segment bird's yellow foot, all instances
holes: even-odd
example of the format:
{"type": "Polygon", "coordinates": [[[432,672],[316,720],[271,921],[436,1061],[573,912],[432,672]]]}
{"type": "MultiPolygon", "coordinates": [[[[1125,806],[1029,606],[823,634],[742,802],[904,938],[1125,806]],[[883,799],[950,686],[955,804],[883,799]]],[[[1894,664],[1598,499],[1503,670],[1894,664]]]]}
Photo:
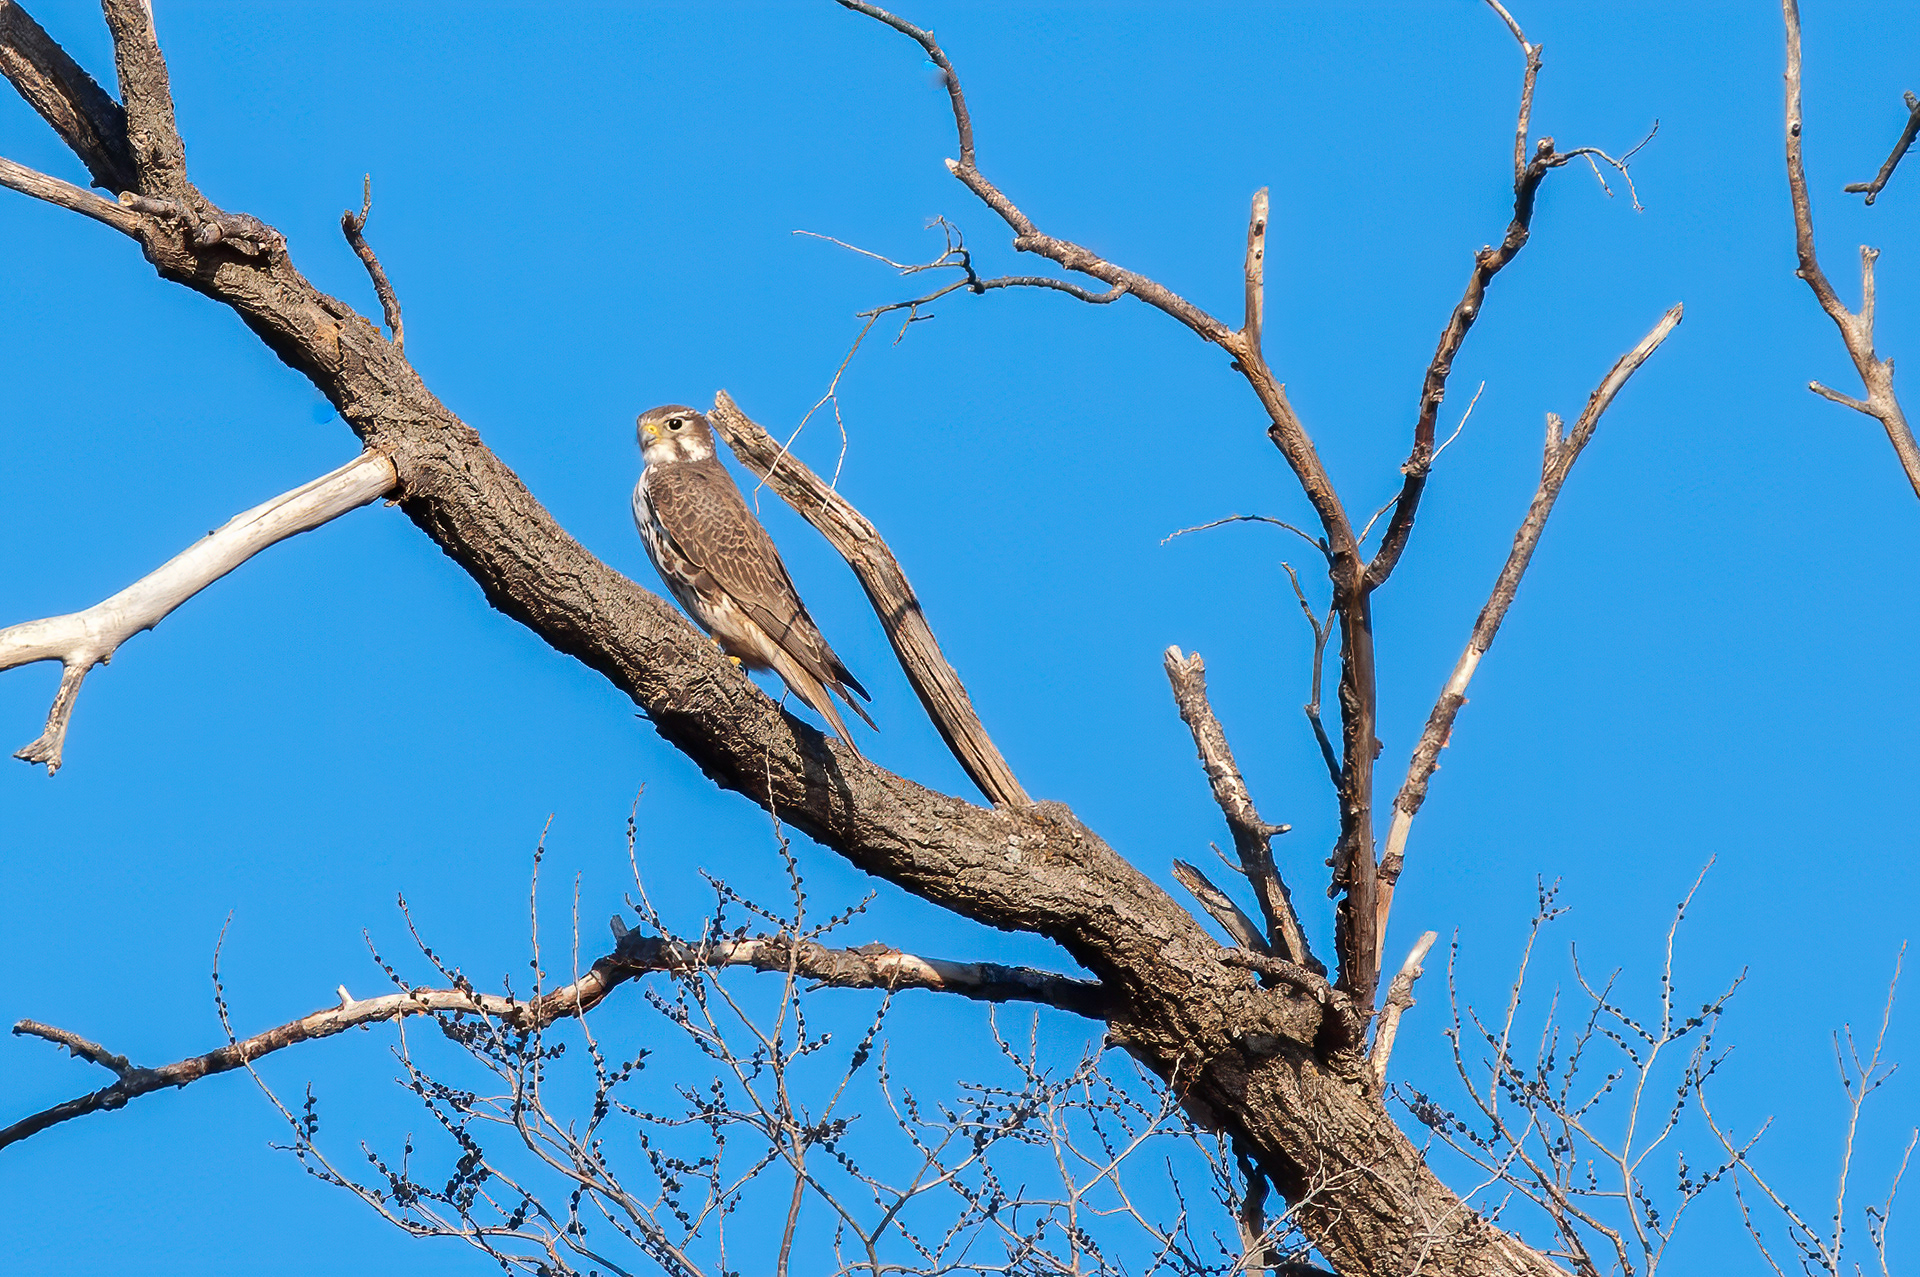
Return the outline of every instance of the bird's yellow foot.
{"type": "Polygon", "coordinates": [[[740,658],[727,653],[724,647],[719,640],[709,638],[716,648],[719,649],[736,668],[743,668],[743,664],[740,658]]]}

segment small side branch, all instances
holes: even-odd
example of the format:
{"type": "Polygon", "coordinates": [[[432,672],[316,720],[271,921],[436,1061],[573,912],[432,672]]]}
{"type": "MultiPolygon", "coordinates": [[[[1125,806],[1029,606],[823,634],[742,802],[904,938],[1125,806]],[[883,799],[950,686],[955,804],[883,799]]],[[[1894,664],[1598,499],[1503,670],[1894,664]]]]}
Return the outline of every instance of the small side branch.
{"type": "Polygon", "coordinates": [[[1245,294],[1245,313],[1241,336],[1248,346],[1256,350],[1262,349],[1264,306],[1264,263],[1270,207],[1269,189],[1263,186],[1255,194],[1251,203],[1244,270],[1245,294]]]}
{"type": "MultiPolygon", "coordinates": [[[[1874,265],[1878,250],[1861,248],[1862,302],[1858,313],[1846,308],[1818,262],[1803,153],[1801,28],[1797,0],[1781,0],[1786,36],[1785,152],[1788,181],[1795,224],[1799,277],[1806,281],[1824,311],[1835,324],[1867,392],[1865,399],[1852,398],[1812,381],[1808,387],[1817,394],[1879,420],[1916,494],[1920,497],[1920,450],[1893,389],[1893,360],[1880,358],[1874,349],[1874,265]]],[[[1882,185],[1920,127],[1920,107],[1911,107],[1908,129],[1882,171],[1879,181],[1882,185]]]]}
{"type": "Polygon", "coordinates": [[[1377,1092],[1384,1092],[1386,1073],[1397,1035],[1398,1024],[1404,1012],[1416,1004],[1412,994],[1414,984],[1423,973],[1423,962],[1437,938],[1437,932],[1429,931],[1423,933],[1410,952],[1391,983],[1382,1009],[1367,1065],[1377,1092]]]}
{"type": "Polygon", "coordinates": [[[836,491],[784,449],[721,390],[710,415],[711,423],[743,464],[758,475],[835,546],[859,579],[915,692],[956,759],[985,796],[995,804],[1027,806],[1031,801],[982,725],[961,680],[943,654],[915,594],[900,565],[871,523],[836,491]]]}
{"type": "Polygon", "coordinates": [[[1109,262],[1083,246],[1046,235],[977,168],[974,133],[969,111],[956,69],[931,33],[878,6],[861,0],[837,0],[845,9],[867,16],[914,40],[938,70],[950,97],[960,158],[946,160],[948,169],[1013,230],[1015,250],[1036,253],[1069,270],[1096,278],[1120,292],[1129,293],[1165,312],[1207,340],[1219,342],[1233,333],[1226,325],[1156,281],[1109,262]]]}
{"type": "Polygon", "coordinates": [[[1591,396],[1571,432],[1562,439],[1556,418],[1548,431],[1542,478],[1489,599],[1480,612],[1468,642],[1435,705],[1411,759],[1407,776],[1394,802],[1391,826],[1379,870],[1377,935],[1383,944],[1395,883],[1402,870],[1410,825],[1422,803],[1457,714],[1466,701],[1465,693],[1478,664],[1495,637],[1541,537],[1556,500],[1572,468],[1613,399],[1683,318],[1683,308],[1676,304],[1636,346],[1619,359],[1591,396]]]}
{"type": "MultiPolygon", "coordinates": [[[[1259,816],[1218,721],[1207,699],[1204,662],[1198,653],[1184,656],[1176,646],[1166,649],[1164,665],[1181,718],[1189,727],[1216,801],[1228,823],[1243,871],[1259,902],[1271,951],[1293,962],[1312,968],[1320,966],[1308,948],[1287,888],[1277,870],[1271,850],[1271,838],[1288,830],[1289,826],[1268,824],[1259,816]]],[[[1241,939],[1243,947],[1258,948],[1241,939]]],[[[1183,876],[1183,885],[1194,888],[1183,876]]]]}
{"type": "Polygon", "coordinates": [[[1176,859],[1172,866],[1173,875],[1211,917],[1216,920],[1240,948],[1270,957],[1273,952],[1259,927],[1229,895],[1215,884],[1198,867],[1176,859]]]}
{"type": "Polygon", "coordinates": [[[387,276],[374,251],[364,238],[363,232],[371,207],[370,174],[366,174],[363,187],[363,207],[357,215],[350,210],[343,211],[341,218],[342,232],[350,246],[365,266],[382,307],[393,345],[398,352],[404,350],[404,334],[400,304],[387,276]]]}
{"type": "Polygon", "coordinates": [[[1018,1001],[1043,1004],[1098,1020],[1106,1015],[1105,991],[1097,983],[1021,967],[920,958],[879,944],[846,951],[775,936],[695,945],[628,932],[578,980],[531,1000],[477,992],[469,984],[449,989],[413,989],[373,998],[354,999],[342,987],[338,1004],[217,1049],[155,1069],[142,1068],[69,1031],[25,1019],[14,1025],[15,1035],[42,1037],[116,1073],[116,1083],[42,1111],[0,1130],[0,1149],[75,1117],[119,1108],[141,1095],[239,1069],[271,1053],[371,1024],[425,1014],[470,1014],[497,1018],[514,1029],[531,1030],[592,1009],[618,986],[641,974],[702,968],[743,967],[806,979],[837,988],[928,989],[990,1002],[1018,1001]]]}
{"type": "Polygon", "coordinates": [[[1864,194],[1864,204],[1870,206],[1875,203],[1877,196],[1884,187],[1920,132],[1920,98],[1910,91],[1904,95],[1908,118],[1900,136],[1875,178],[1870,182],[1849,184],[1842,189],[1847,193],[1864,194]]]}
{"type": "Polygon", "coordinates": [[[0,671],[43,660],[60,660],[64,674],[42,735],[14,755],[27,762],[45,764],[50,775],[58,770],[72,709],[82,681],[94,665],[107,662],[127,639],[156,625],[182,603],[270,545],[320,525],[392,491],[397,481],[392,462],[378,453],[366,453],[344,467],[242,513],[129,588],[81,612],[17,624],[0,630],[0,671]]]}
{"type": "Polygon", "coordinates": [[[136,236],[141,223],[139,217],[119,204],[102,198],[74,185],[0,157],[0,186],[82,214],[131,236],[136,236]]]}

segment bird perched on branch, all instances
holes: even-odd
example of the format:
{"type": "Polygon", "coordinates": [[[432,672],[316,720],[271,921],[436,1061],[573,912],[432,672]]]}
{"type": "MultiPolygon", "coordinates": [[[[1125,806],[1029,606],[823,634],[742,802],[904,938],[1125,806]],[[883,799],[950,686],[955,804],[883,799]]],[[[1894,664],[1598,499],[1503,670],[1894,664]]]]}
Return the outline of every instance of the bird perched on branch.
{"type": "Polygon", "coordinates": [[[772,669],[828,722],[856,756],[860,756],[828,690],[837,693],[871,728],[876,725],[848,692],[871,698],[832,650],[804,606],[772,542],[718,458],[714,433],[703,415],[687,406],[667,405],[643,413],[636,424],[645,467],[632,496],[633,516],[652,562],[676,600],[728,655],[749,669],[772,669]]]}

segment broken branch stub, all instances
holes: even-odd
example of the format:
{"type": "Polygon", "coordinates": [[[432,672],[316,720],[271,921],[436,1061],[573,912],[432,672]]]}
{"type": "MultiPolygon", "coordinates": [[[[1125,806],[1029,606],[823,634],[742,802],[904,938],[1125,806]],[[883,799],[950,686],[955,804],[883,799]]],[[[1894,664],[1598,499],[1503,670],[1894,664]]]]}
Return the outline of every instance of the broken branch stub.
{"type": "Polygon", "coordinates": [[[18,624],[0,630],[0,671],[45,660],[60,660],[64,671],[42,735],[14,755],[25,762],[45,765],[51,775],[61,767],[65,736],[80,686],[93,665],[106,663],[131,636],[155,626],[181,604],[270,545],[323,524],[392,491],[398,481],[390,459],[369,451],[345,466],[242,513],[131,586],[83,611],[18,624]]]}

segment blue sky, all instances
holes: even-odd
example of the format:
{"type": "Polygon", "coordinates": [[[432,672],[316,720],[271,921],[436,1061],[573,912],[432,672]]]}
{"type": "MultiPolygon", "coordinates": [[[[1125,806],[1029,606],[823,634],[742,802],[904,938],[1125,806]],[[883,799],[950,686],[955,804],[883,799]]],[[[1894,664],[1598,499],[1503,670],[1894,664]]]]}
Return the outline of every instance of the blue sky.
{"type": "MultiPolygon", "coordinates": [[[[1536,479],[1543,412],[1573,417],[1604,370],[1678,300],[1687,320],[1620,398],[1578,467],[1415,825],[1390,950],[1427,928],[1461,937],[1463,992],[1486,1002],[1505,990],[1540,876],[1564,880],[1560,946],[1652,981],[1669,913],[1710,856],[1715,862],[1681,942],[1681,978],[1702,994],[1745,968],[1722,1103],[1744,1124],[1777,1114],[1767,1159],[1803,1192],[1826,1191],[1841,1114],[1827,1034],[1874,1018],[1915,909],[1920,509],[1876,426],[1805,392],[1808,378],[1855,387],[1837,336],[1796,278],[1781,159],[1779,14],[1769,5],[1522,3],[1514,12],[1546,50],[1535,133],[1621,151],[1662,122],[1634,166],[1644,213],[1570,166],[1549,178],[1526,252],[1500,279],[1454,373],[1444,430],[1485,381],[1471,424],[1441,461],[1409,555],[1377,602],[1385,776],[1396,777],[1494,576],[1536,479]]],[[[826,2],[761,5],[276,4],[260,10],[168,0],[156,5],[194,178],[212,198],[281,228],[308,278],[370,314],[378,308],[336,222],[373,173],[372,240],[401,294],[414,364],[586,546],[645,584],[654,580],[628,516],[635,412],[728,389],[762,423],[791,428],[824,391],[869,306],[909,295],[882,265],[791,232],[812,229],[906,261],[938,252],[928,218],[955,219],[989,271],[1031,268],[940,163],[954,148],[943,96],[913,45],[826,2]]],[[[641,788],[640,852],[655,900],[690,924],[706,904],[696,867],[757,887],[779,881],[764,815],[713,789],[599,678],[488,609],[476,588],[395,510],[376,506],[262,554],[88,679],[60,774],[0,769],[0,882],[10,903],[0,1017],[51,1020],[155,1065],[218,1043],[207,971],[228,914],[224,974],[242,1032],[378,985],[360,935],[401,948],[400,892],[434,942],[477,975],[523,967],[528,855],[551,816],[547,882],[580,885],[583,918],[605,919],[628,889],[623,822],[641,788]]],[[[1308,514],[1226,358],[1148,308],[1006,292],[946,300],[896,346],[876,331],[842,379],[846,493],[890,538],[987,724],[1032,794],[1060,800],[1161,881],[1223,834],[1159,667],[1168,643],[1206,655],[1216,704],[1265,815],[1292,824],[1281,860],[1326,947],[1320,888],[1336,816],[1302,715],[1310,640],[1278,565],[1305,548],[1272,527],[1235,526],[1162,544],[1168,532],[1231,513],[1308,514]]],[[[1483,4],[1431,0],[1370,6],[926,3],[901,12],[938,30],[970,93],[983,169],[1036,219],[1232,317],[1250,192],[1272,187],[1266,346],[1352,510],[1369,512],[1395,491],[1424,366],[1477,248],[1505,229],[1519,50],[1483,4]]],[[[326,404],[222,309],[166,283],[106,228],[9,194],[0,327],[0,624],[86,607],[241,510],[350,459],[357,445],[326,404]]],[[[468,1270],[457,1247],[410,1242],[267,1147],[278,1120],[244,1077],[226,1077],[72,1124],[0,1154],[0,1189],[22,1221],[0,1243],[7,1271],[221,1268],[292,1274],[468,1270]]],[[[1872,210],[1838,189],[1873,174],[1899,127],[1920,21],[1911,5],[1806,3],[1808,159],[1827,269],[1853,299],[1855,245],[1880,246],[1880,349],[1920,358],[1920,172],[1902,172],[1872,210]]],[[[951,793],[971,793],[920,712],[850,574],[800,522],[767,502],[767,519],[817,618],[875,700],[874,760],[951,793]]],[[[278,1057],[268,1078],[338,1098],[341,1140],[398,1129],[386,1035],[374,1031],[278,1057]]],[[[1049,946],[954,921],[884,887],[857,935],[951,956],[1061,963],[1049,946]]],[[[39,1042],[2,1038],[3,1122],[106,1081],[39,1042]]],[[[985,1029],[976,1010],[926,1004],[895,1028],[927,1066],[985,1029]]],[[[0,102],[0,154],[73,179],[81,170],[23,104],[0,102]]],[[[96,7],[40,0],[33,14],[103,81],[112,61],[96,7]]],[[[1887,1088],[1861,1162],[1870,1193],[1920,1110],[1908,1077],[1887,1088]]],[[[1395,1074],[1444,1082],[1438,980],[1406,1025],[1395,1074]]],[[[33,737],[58,676],[46,665],[0,675],[0,730],[33,737]]],[[[876,885],[811,846],[801,852],[816,899],[848,903],[876,885]]],[[[830,469],[840,437],[816,419],[798,449],[830,469]]],[[[1726,1217],[1704,1214],[1695,1237],[1747,1258],[1726,1217]]],[[[1920,1018],[1896,1011],[1891,1053],[1920,1056],[1920,1018]]]]}

